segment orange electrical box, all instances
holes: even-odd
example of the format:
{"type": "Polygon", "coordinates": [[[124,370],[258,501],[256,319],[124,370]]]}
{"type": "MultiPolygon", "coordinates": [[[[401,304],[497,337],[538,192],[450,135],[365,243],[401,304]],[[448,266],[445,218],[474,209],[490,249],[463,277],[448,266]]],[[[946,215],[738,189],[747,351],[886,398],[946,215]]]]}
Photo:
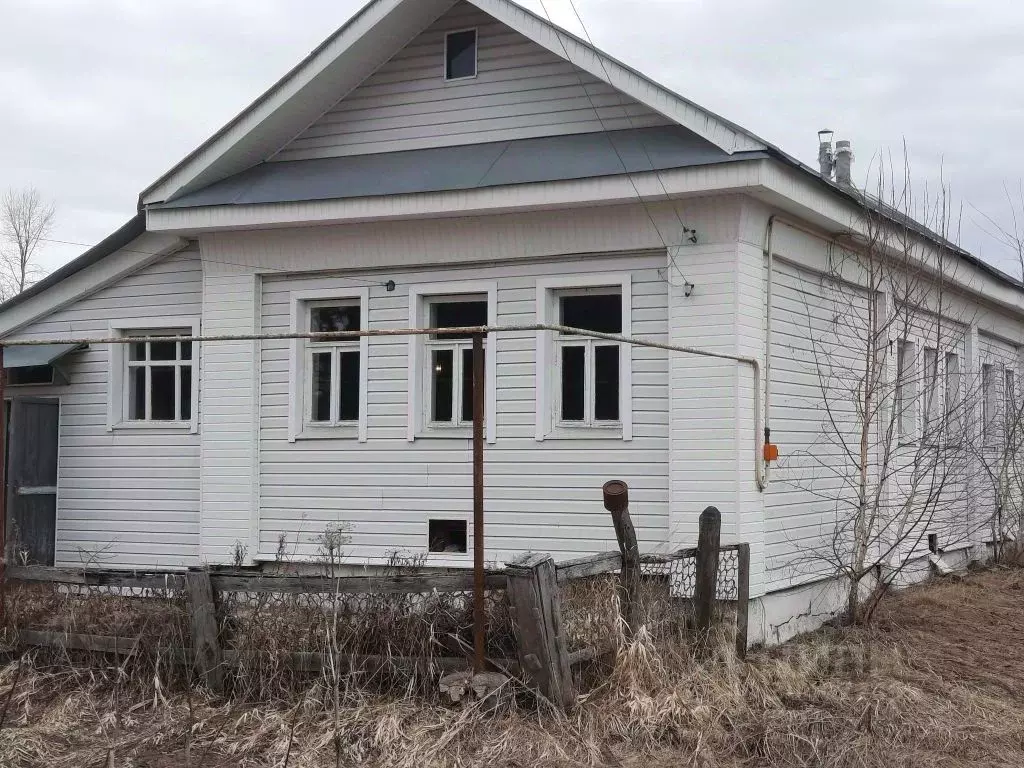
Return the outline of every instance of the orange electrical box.
{"type": "Polygon", "coordinates": [[[764,460],[767,462],[777,461],[779,457],[779,450],[777,445],[771,444],[769,443],[764,445],[764,460]]]}

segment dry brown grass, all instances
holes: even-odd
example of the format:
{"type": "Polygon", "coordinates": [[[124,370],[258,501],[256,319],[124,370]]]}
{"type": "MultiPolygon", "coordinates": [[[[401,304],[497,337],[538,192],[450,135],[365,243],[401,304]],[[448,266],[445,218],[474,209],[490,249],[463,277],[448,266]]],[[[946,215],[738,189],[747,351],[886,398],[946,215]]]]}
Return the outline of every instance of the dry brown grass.
{"type": "MultiPolygon", "coordinates": [[[[1016,661],[1024,642],[1024,574],[1017,571],[991,571],[911,590],[884,602],[874,629],[826,630],[779,649],[754,654],[748,664],[737,663],[726,650],[698,663],[672,631],[644,632],[621,653],[612,671],[567,718],[510,695],[497,713],[410,696],[376,695],[354,688],[343,691],[339,719],[343,764],[416,768],[447,765],[526,766],[812,766],[816,768],[916,766],[1024,766],[1024,665],[1016,661]]],[[[0,766],[61,768],[100,765],[113,747],[117,766],[284,766],[335,766],[333,696],[325,682],[316,682],[293,704],[233,704],[167,691],[158,677],[145,682],[121,677],[117,668],[52,670],[27,664],[11,697],[6,723],[0,733],[0,766]]],[[[0,711],[18,673],[14,662],[0,671],[0,711]]]]}

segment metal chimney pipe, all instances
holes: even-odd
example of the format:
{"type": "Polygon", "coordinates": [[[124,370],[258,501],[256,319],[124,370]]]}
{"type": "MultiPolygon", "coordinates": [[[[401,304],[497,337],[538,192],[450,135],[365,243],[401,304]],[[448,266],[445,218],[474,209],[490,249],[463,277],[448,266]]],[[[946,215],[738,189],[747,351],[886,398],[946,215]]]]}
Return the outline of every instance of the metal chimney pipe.
{"type": "Polygon", "coordinates": [[[836,142],[835,163],[835,179],[837,183],[842,186],[853,186],[852,181],[852,165],[853,157],[851,143],[850,141],[842,140],[836,142]]]}
{"type": "Polygon", "coordinates": [[[833,131],[828,129],[824,129],[818,132],[819,140],[819,150],[818,159],[820,172],[823,178],[831,179],[834,167],[834,158],[832,146],[832,141],[833,131]]]}

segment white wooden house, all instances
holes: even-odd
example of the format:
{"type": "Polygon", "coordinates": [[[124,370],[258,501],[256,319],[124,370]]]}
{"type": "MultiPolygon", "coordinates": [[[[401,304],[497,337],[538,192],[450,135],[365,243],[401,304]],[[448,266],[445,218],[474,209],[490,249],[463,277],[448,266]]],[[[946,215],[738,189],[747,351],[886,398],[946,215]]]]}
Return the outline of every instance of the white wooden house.
{"type": "MultiPolygon", "coordinates": [[[[807,325],[827,310],[801,297],[824,275],[836,232],[859,232],[864,198],[507,0],[374,0],[258,100],[141,194],[138,214],[117,233],[0,309],[2,339],[73,339],[146,334],[261,335],[319,330],[562,323],[770,362],[771,428],[783,458],[766,472],[759,443],[764,383],[741,362],[527,331],[493,334],[486,345],[486,548],[495,562],[532,549],[564,558],[615,548],[614,533],[601,503],[600,484],[612,478],[627,480],[642,550],[665,552],[695,543],[697,516],[709,504],[723,511],[723,535],[752,546],[753,638],[781,639],[836,607],[821,579],[790,567],[830,515],[827,500],[780,480],[787,457],[812,448],[820,410],[808,381],[807,325]],[[767,233],[775,265],[766,271],[767,233]]],[[[383,563],[392,552],[423,553],[432,566],[469,566],[472,547],[470,442],[464,388],[464,339],[378,337],[335,343],[277,340],[7,348],[11,425],[10,513],[30,558],[44,562],[142,568],[275,560],[311,558],[326,527],[344,526],[352,563],[383,563]]],[[[974,308],[959,357],[965,370],[988,364],[1014,370],[1024,331],[1022,286],[954,248],[960,302],[974,308]]],[[[921,229],[920,241],[940,254],[940,241],[921,229]]]]}

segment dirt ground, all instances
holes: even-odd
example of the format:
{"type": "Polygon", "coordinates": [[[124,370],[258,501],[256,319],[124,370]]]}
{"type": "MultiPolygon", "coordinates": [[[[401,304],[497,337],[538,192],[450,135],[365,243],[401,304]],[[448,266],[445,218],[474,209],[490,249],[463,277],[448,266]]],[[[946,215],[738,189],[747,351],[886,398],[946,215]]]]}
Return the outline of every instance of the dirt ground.
{"type": "Polygon", "coordinates": [[[71,671],[12,662],[0,670],[0,765],[5,768],[106,766],[111,749],[115,766],[218,768],[226,766],[509,766],[733,766],[884,767],[899,766],[1024,766],[1024,570],[991,570],[934,582],[886,598],[871,628],[826,629],[778,648],[754,653],[746,665],[722,654],[699,662],[684,649],[641,636],[621,654],[614,669],[565,718],[514,698],[499,713],[400,696],[341,690],[336,709],[332,691],[317,683],[297,702],[234,704],[168,691],[160,679],[117,682],[119,670],[71,671]]]}

